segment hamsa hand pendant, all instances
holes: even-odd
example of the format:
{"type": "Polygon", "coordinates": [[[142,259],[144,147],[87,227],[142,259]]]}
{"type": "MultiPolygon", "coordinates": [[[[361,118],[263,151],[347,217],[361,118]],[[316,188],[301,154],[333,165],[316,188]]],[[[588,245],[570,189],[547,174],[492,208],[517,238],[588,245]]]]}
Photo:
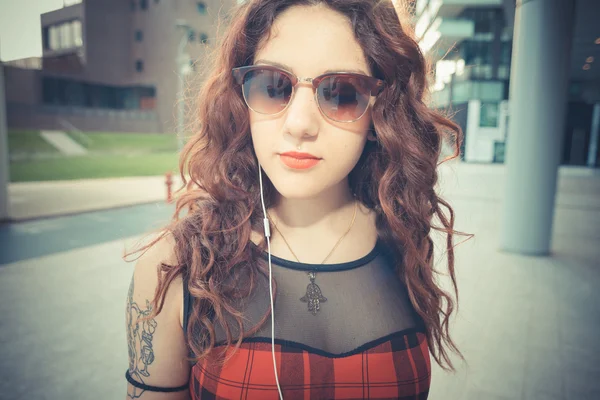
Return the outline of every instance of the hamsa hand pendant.
{"type": "Polygon", "coordinates": [[[315,315],[320,309],[320,302],[325,302],[328,300],[322,294],[320,287],[315,283],[315,273],[310,271],[309,275],[311,283],[308,284],[306,294],[300,300],[304,302],[308,303],[308,311],[315,315]]]}

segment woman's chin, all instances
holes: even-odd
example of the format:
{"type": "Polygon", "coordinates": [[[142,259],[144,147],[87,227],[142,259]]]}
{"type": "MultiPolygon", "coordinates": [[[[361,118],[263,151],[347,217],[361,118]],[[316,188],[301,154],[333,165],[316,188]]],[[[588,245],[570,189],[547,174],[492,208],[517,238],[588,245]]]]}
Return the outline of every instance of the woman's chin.
{"type": "Polygon", "coordinates": [[[297,200],[314,198],[320,193],[322,192],[323,188],[321,187],[315,187],[309,183],[304,184],[297,182],[296,183],[287,181],[287,182],[278,184],[274,184],[276,189],[280,196],[284,198],[289,200],[293,199],[297,200]]]}

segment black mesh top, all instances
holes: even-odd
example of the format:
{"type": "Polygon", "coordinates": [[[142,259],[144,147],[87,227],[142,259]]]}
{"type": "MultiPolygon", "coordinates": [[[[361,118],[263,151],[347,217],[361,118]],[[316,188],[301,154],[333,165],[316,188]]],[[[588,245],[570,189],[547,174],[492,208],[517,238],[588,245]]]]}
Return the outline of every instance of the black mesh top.
{"type": "MultiPolygon", "coordinates": [[[[275,337],[307,346],[327,353],[338,354],[351,351],[366,343],[399,331],[422,327],[421,319],[412,307],[405,287],[394,270],[396,263],[391,257],[382,241],[378,240],[374,248],[365,256],[350,262],[334,264],[307,264],[271,256],[273,276],[278,286],[275,302],[275,337]],[[300,300],[307,297],[307,286],[311,283],[309,271],[316,271],[315,282],[326,301],[321,301],[316,315],[309,310],[310,302],[300,300]]],[[[268,276],[259,280],[252,295],[239,305],[246,318],[244,328],[248,329],[255,325],[270,307],[268,276]]],[[[184,284],[185,307],[184,314],[184,328],[187,328],[188,315],[191,310],[191,298],[184,284]]],[[[265,324],[254,336],[271,338],[271,322],[270,317],[265,324]]],[[[216,323],[216,343],[224,342],[226,337],[224,330],[216,323]]],[[[260,254],[264,270],[268,272],[268,253],[264,251],[260,254]]],[[[231,328],[238,326],[234,319],[229,319],[231,328]]]]}

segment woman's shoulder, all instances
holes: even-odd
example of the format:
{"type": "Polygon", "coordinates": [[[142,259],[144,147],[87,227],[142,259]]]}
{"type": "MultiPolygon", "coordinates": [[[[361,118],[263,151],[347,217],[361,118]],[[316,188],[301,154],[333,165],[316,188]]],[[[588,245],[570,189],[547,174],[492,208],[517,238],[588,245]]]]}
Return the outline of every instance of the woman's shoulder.
{"type": "MultiPolygon", "coordinates": [[[[136,297],[148,299],[152,301],[160,282],[159,278],[162,278],[160,268],[162,264],[172,265],[176,265],[178,262],[175,249],[176,244],[175,240],[171,234],[166,234],[141,254],[135,266],[130,292],[134,290],[136,297]]],[[[165,317],[173,318],[177,318],[182,327],[183,315],[183,282],[180,274],[169,284],[161,313],[165,313],[165,317]]]]}
{"type": "Polygon", "coordinates": [[[177,262],[177,259],[175,249],[176,243],[173,235],[169,233],[165,233],[140,256],[136,265],[136,268],[151,269],[154,267],[158,267],[161,263],[173,264],[177,262]]]}

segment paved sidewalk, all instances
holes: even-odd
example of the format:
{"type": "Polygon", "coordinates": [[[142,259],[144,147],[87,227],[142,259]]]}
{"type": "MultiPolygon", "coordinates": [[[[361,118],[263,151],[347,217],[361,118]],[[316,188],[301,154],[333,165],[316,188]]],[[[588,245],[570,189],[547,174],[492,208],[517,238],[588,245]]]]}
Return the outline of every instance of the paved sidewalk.
{"type": "MultiPolygon", "coordinates": [[[[80,180],[13,183],[9,184],[9,215],[13,221],[29,220],[38,218],[72,214],[162,201],[166,201],[166,188],[164,176],[153,176],[149,177],[136,177],[80,180]]],[[[181,181],[178,176],[174,176],[173,192],[180,187],[181,181]]]]}
{"type": "MultiPolygon", "coordinates": [[[[39,182],[13,183],[9,184],[9,213],[12,221],[18,221],[63,215],[67,215],[154,202],[164,202],[166,198],[165,176],[152,176],[150,177],[137,177],[39,182]]],[[[470,178],[469,184],[442,188],[442,190],[456,190],[460,196],[473,196],[495,200],[502,200],[504,186],[503,182],[505,166],[497,164],[471,164],[454,161],[440,168],[440,179],[449,174],[461,176],[464,181],[470,178]],[[494,182],[485,182],[490,178],[494,182]],[[487,190],[480,190],[485,186],[487,190]]],[[[561,167],[559,171],[559,184],[558,205],[593,207],[600,207],[600,196],[595,198],[589,195],[591,189],[579,183],[595,177],[600,178],[600,169],[593,169],[574,167],[561,167]],[[573,192],[570,188],[574,185],[580,187],[579,193],[573,192]]],[[[179,188],[181,183],[179,176],[174,176],[173,192],[179,188]]]]}
{"type": "MultiPolygon", "coordinates": [[[[598,364],[600,317],[600,179],[594,172],[571,169],[561,170],[553,235],[553,254],[549,257],[521,256],[498,251],[498,243],[504,176],[502,167],[465,165],[443,169],[440,180],[441,190],[456,212],[456,230],[476,234],[475,238],[456,247],[456,267],[459,290],[459,309],[451,324],[451,335],[467,359],[468,365],[456,361],[457,374],[447,374],[434,363],[430,400],[600,400],[600,368],[598,364]]],[[[132,245],[134,240],[112,242],[4,265],[0,269],[0,340],[2,357],[0,361],[0,399],[25,399],[97,400],[124,398],[125,394],[124,372],[127,367],[124,307],[132,267],[120,259],[125,244],[132,245]]],[[[450,288],[447,279],[441,279],[444,286],[450,288]]]]}

